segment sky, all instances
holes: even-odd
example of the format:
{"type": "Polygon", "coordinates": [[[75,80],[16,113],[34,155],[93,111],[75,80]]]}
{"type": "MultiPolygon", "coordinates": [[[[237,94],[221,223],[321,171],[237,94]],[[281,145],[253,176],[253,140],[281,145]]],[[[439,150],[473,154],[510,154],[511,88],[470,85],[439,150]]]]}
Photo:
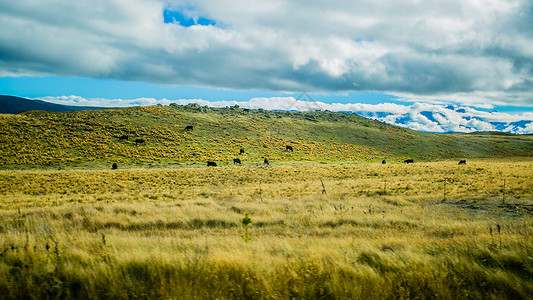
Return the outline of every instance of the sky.
{"type": "Polygon", "coordinates": [[[323,107],[332,104],[392,104],[413,107],[417,104],[470,106],[480,111],[499,111],[529,119],[533,106],[533,0],[369,0],[347,1],[291,0],[248,1],[224,0],[167,1],[163,0],[18,0],[0,0],[0,94],[47,100],[58,103],[99,106],[117,106],[163,104],[172,100],[189,101],[194,99],[209,104],[222,101],[254,103],[268,107],[273,103],[293,102],[303,95],[307,100],[321,102],[323,107]]]}

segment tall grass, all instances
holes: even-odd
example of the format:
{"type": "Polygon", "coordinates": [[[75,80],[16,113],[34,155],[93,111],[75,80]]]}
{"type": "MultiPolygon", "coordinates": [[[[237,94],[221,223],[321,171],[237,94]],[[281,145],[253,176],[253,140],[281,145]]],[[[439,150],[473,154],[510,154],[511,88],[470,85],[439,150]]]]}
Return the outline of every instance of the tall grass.
{"type": "Polygon", "coordinates": [[[458,167],[455,162],[416,163],[408,166],[399,164],[287,165],[268,167],[246,167],[108,170],[16,171],[0,171],[0,296],[6,299],[39,298],[164,298],[168,299],[215,298],[227,299],[244,298],[346,298],[367,299],[371,298],[528,299],[533,292],[533,236],[531,159],[518,161],[470,160],[467,166],[458,167]],[[248,226],[252,240],[244,241],[241,221],[246,212],[254,222],[248,226]],[[501,178],[507,178],[506,204],[501,204],[501,178]],[[444,177],[448,178],[446,202],[441,202],[444,177]],[[382,181],[387,177],[387,194],[383,193],[382,181]],[[321,178],[328,194],[322,194],[321,178]]]}

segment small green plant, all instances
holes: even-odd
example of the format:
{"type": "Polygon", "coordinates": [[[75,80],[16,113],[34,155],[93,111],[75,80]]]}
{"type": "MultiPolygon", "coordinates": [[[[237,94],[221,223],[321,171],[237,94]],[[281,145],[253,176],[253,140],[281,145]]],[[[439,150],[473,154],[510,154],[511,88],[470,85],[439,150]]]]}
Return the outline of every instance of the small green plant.
{"type": "Polygon", "coordinates": [[[243,240],[247,241],[251,240],[251,237],[249,233],[249,226],[252,222],[251,218],[250,218],[248,213],[245,213],[245,215],[241,222],[245,230],[244,235],[242,235],[243,240]]]}

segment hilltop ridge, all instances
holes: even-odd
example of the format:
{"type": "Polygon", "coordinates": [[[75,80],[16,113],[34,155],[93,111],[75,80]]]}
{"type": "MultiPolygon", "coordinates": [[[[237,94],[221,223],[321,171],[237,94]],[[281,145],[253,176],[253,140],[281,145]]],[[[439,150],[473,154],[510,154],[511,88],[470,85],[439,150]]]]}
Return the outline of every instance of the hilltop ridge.
{"type": "Polygon", "coordinates": [[[361,117],[355,114],[324,111],[301,112],[269,111],[258,109],[243,109],[236,106],[224,108],[212,108],[191,104],[184,106],[173,104],[167,106],[136,107],[66,112],[32,111],[14,115],[0,115],[0,164],[3,168],[14,167],[106,166],[115,161],[122,165],[204,165],[208,159],[223,165],[232,164],[234,158],[240,158],[244,164],[261,164],[264,156],[275,162],[305,161],[318,163],[331,162],[368,162],[386,160],[390,162],[399,162],[406,158],[413,158],[417,161],[423,161],[456,158],[527,156],[533,155],[533,136],[484,134],[435,134],[419,132],[361,117]],[[294,147],[294,152],[284,150],[287,145],[294,147]],[[143,144],[134,143],[137,138],[145,140],[143,144]],[[185,130],[185,126],[193,126],[193,130],[185,130]],[[241,148],[246,152],[242,155],[238,154],[241,148]],[[128,135],[128,140],[119,138],[128,135]]]}

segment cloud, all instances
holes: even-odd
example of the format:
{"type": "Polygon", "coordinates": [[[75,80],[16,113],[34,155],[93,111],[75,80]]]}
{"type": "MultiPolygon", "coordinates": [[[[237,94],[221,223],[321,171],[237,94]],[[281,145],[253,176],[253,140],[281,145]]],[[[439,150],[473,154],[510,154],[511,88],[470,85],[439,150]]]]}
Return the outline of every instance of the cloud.
{"type": "Polygon", "coordinates": [[[408,96],[406,100],[430,102],[440,101],[476,105],[502,105],[533,106],[533,36],[532,32],[533,2],[525,0],[462,1],[457,0],[415,1],[371,0],[330,2],[326,1],[282,0],[262,1],[212,0],[182,1],[100,0],[90,1],[44,0],[40,1],[0,1],[0,76],[33,75],[48,75],[102,78],[176,85],[187,85],[244,90],[298,91],[323,92],[376,91],[408,96]]]}
{"type": "Polygon", "coordinates": [[[201,99],[179,99],[175,100],[147,98],[129,99],[107,99],[97,98],[87,99],[77,96],[63,96],[61,97],[45,97],[40,99],[57,104],[87,106],[112,107],[123,107],[153,105],[161,104],[168,105],[173,103],[183,105],[194,103],[204,106],[215,107],[228,107],[237,105],[242,108],[255,109],[304,111],[319,110],[327,110],[337,112],[350,112],[391,124],[408,128],[419,131],[440,133],[453,132],[499,131],[523,134],[533,134],[533,112],[514,114],[494,111],[490,112],[476,109],[468,106],[431,104],[427,103],[415,103],[411,105],[400,105],[392,103],[369,104],[353,103],[346,104],[338,103],[325,103],[317,101],[308,101],[298,100],[292,97],[253,98],[248,101],[209,101],[201,99]]]}

